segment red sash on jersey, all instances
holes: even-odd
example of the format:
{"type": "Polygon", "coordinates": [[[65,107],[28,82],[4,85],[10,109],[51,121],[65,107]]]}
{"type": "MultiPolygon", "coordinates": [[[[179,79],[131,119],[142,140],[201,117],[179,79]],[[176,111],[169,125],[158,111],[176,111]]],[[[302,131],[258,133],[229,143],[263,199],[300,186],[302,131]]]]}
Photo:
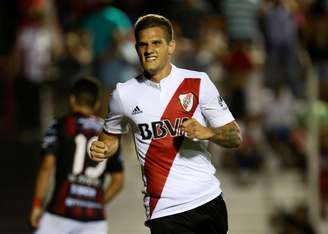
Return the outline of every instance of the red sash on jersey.
{"type": "MultiPolygon", "coordinates": [[[[150,217],[152,214],[160,197],[173,162],[181,145],[184,138],[183,136],[173,137],[169,134],[163,138],[157,139],[152,139],[145,158],[144,170],[147,181],[147,191],[150,195],[150,217]]],[[[166,108],[160,120],[168,120],[173,124],[177,118],[191,118],[193,115],[199,103],[200,78],[185,78],[176,91],[166,108]],[[189,100],[191,95],[193,100],[189,100]]]]}

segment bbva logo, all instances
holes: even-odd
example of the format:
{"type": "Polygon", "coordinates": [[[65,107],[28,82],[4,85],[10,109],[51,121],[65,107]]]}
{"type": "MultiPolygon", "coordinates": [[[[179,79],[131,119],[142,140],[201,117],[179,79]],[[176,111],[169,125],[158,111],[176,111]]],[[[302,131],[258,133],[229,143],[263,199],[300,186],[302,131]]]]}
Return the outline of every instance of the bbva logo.
{"type": "Polygon", "coordinates": [[[148,140],[152,138],[157,139],[166,137],[169,133],[172,137],[180,136],[184,134],[180,131],[180,127],[183,122],[184,121],[188,119],[187,117],[182,117],[184,118],[176,118],[173,124],[171,121],[167,119],[162,120],[149,123],[144,123],[138,124],[138,127],[143,140],[148,140]]]}

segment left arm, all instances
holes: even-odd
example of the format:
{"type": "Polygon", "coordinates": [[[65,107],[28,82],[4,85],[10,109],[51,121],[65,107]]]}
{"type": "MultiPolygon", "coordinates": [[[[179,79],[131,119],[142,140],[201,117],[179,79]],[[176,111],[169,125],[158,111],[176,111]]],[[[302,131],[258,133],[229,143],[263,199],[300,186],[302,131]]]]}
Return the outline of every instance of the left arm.
{"type": "Polygon", "coordinates": [[[104,201],[105,204],[109,202],[122,190],[124,183],[124,176],[123,172],[116,172],[111,174],[111,179],[110,183],[105,190],[104,201]]]}
{"type": "Polygon", "coordinates": [[[191,139],[209,140],[216,144],[226,148],[238,148],[241,143],[242,139],[240,129],[236,121],[233,121],[220,127],[214,128],[206,127],[200,124],[197,120],[193,119],[189,119],[182,124],[181,129],[185,134],[185,136],[191,139]]]}
{"type": "Polygon", "coordinates": [[[239,147],[242,141],[242,139],[240,129],[236,121],[233,121],[221,127],[220,127],[213,129],[214,133],[212,137],[208,139],[217,144],[226,148],[235,148],[239,147]]]}
{"type": "Polygon", "coordinates": [[[237,148],[241,143],[241,135],[240,130],[238,125],[221,95],[219,93],[216,87],[205,72],[200,84],[199,105],[201,111],[207,122],[210,127],[202,126],[197,120],[193,119],[189,119],[182,124],[182,129],[187,135],[187,137],[195,139],[204,140],[209,140],[216,144],[226,148],[237,148]]]}

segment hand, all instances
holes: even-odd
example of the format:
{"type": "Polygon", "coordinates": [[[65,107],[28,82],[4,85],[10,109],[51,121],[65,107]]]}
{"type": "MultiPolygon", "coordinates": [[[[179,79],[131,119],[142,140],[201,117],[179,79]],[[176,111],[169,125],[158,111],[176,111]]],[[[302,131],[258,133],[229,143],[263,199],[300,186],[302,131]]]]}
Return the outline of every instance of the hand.
{"type": "Polygon", "coordinates": [[[188,138],[193,139],[206,140],[210,138],[215,134],[213,130],[210,128],[202,126],[197,120],[193,119],[189,119],[185,121],[184,121],[182,125],[181,124],[181,129],[184,133],[184,135],[188,138]]]}
{"type": "Polygon", "coordinates": [[[39,225],[39,221],[43,213],[43,208],[37,207],[33,207],[31,213],[30,218],[30,222],[33,228],[37,229],[39,225]]]}
{"type": "Polygon", "coordinates": [[[90,158],[98,162],[100,162],[104,160],[109,157],[108,152],[109,154],[109,150],[108,145],[101,141],[95,141],[91,144],[90,151],[90,158]]]}

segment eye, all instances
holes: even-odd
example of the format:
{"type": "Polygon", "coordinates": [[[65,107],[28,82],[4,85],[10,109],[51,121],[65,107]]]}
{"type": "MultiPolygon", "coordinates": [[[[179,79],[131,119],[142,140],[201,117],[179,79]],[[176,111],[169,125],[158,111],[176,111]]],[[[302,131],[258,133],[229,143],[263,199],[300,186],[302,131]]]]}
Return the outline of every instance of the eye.
{"type": "Polygon", "coordinates": [[[153,44],[155,45],[159,45],[163,43],[160,41],[154,41],[153,44]]]}
{"type": "Polygon", "coordinates": [[[146,46],[147,44],[143,42],[139,42],[138,44],[137,42],[137,47],[140,48],[142,48],[146,46]]]}

